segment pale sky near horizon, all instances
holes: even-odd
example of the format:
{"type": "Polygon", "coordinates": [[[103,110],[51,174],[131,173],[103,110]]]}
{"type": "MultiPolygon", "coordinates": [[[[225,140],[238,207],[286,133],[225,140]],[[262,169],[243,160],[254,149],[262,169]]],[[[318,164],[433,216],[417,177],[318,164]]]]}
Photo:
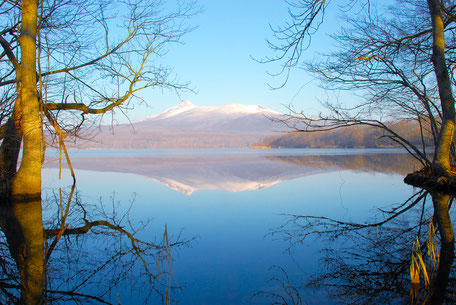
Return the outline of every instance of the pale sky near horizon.
{"type": "MultiPolygon", "coordinates": [[[[273,55],[272,50],[267,47],[266,39],[273,38],[269,25],[282,25],[289,19],[286,2],[279,0],[199,0],[198,4],[203,7],[203,11],[198,15],[189,19],[189,25],[199,27],[184,37],[182,45],[172,45],[163,59],[164,63],[174,69],[174,75],[183,82],[188,81],[195,92],[182,92],[179,97],[175,92],[156,90],[143,91],[140,95],[147,101],[148,107],[140,106],[128,112],[129,119],[134,122],[156,114],[177,105],[183,100],[190,100],[195,106],[223,105],[232,103],[241,104],[260,104],[280,112],[287,112],[286,105],[293,104],[296,110],[304,110],[317,113],[320,109],[318,99],[324,99],[325,92],[318,88],[318,82],[305,72],[298,69],[293,70],[291,77],[285,87],[272,91],[267,84],[278,86],[284,78],[273,78],[267,73],[279,71],[279,64],[261,64],[251,58],[261,59],[273,55]]],[[[304,55],[310,58],[314,57],[315,51],[326,51],[332,42],[327,36],[327,29],[323,28],[313,40],[312,48],[304,55]]],[[[116,115],[116,120],[120,123],[128,122],[125,117],[116,115]]],[[[332,24],[331,20],[325,24],[332,24]]]]}

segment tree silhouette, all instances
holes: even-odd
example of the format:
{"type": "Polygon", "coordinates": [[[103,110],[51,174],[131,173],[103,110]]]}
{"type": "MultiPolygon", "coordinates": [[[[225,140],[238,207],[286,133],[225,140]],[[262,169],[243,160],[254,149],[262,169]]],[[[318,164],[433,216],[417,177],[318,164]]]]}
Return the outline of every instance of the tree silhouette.
{"type": "Polygon", "coordinates": [[[66,220],[62,214],[62,198],[66,200],[72,191],[67,190],[54,190],[53,195],[46,199],[44,203],[49,217],[44,218],[44,227],[31,226],[31,222],[41,223],[41,206],[39,202],[34,203],[35,210],[30,211],[30,205],[26,206],[27,212],[19,213],[24,207],[19,206],[1,207],[1,237],[0,252],[2,256],[0,263],[2,278],[0,285],[2,292],[0,297],[1,303],[16,304],[39,304],[43,303],[58,304],[68,302],[81,302],[85,304],[117,304],[116,294],[126,286],[128,291],[135,290],[135,294],[142,297],[137,300],[146,303],[151,299],[166,304],[171,302],[173,291],[179,287],[171,285],[171,277],[172,253],[182,246],[187,246],[190,240],[182,240],[180,236],[168,237],[166,226],[162,237],[149,237],[155,241],[146,241],[137,237],[137,233],[145,229],[148,223],[133,224],[129,216],[131,206],[121,214],[116,213],[119,204],[113,196],[110,210],[108,202],[101,202],[97,204],[82,202],[79,195],[74,196],[66,220]],[[44,252],[21,252],[24,247],[44,241],[36,236],[31,236],[37,240],[29,240],[30,234],[21,234],[34,229],[36,234],[44,233],[45,243],[44,252]],[[44,260],[44,267],[39,269],[27,267],[44,260]]]}

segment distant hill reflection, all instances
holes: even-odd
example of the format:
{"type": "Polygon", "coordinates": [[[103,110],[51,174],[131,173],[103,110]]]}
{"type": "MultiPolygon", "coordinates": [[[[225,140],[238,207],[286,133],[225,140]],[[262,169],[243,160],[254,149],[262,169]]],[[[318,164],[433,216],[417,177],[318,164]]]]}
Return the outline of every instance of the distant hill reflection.
{"type": "MultiPolygon", "coordinates": [[[[90,156],[78,156],[72,157],[73,168],[86,170],[130,173],[143,176],[163,184],[186,195],[190,195],[197,190],[223,190],[233,192],[238,192],[248,190],[260,190],[284,181],[325,172],[346,170],[406,175],[412,169],[418,166],[408,154],[390,152],[362,153],[352,153],[344,154],[339,151],[333,154],[290,154],[290,151],[278,152],[273,153],[247,154],[219,154],[215,153],[207,154],[156,154],[140,155],[127,153],[120,155],[95,153],[90,156]]],[[[58,162],[51,162],[49,167],[58,167],[58,162]]]]}
{"type": "Polygon", "coordinates": [[[398,174],[405,175],[411,172],[411,169],[419,168],[419,162],[414,159],[408,154],[388,153],[382,154],[364,154],[358,155],[354,154],[346,155],[327,155],[313,156],[309,155],[295,156],[269,156],[268,159],[274,161],[278,161],[301,166],[312,166],[322,168],[330,169],[335,167],[341,170],[348,170],[368,172],[378,172],[390,174],[398,174]]]}

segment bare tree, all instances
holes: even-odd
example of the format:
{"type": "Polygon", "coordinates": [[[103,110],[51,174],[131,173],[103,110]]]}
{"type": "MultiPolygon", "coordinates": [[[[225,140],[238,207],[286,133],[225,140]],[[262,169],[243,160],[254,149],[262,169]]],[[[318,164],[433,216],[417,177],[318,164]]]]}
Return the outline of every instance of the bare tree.
{"type": "MultiPolygon", "coordinates": [[[[433,214],[434,210],[430,204],[428,191],[421,190],[413,195],[407,200],[387,209],[379,209],[374,219],[361,223],[339,220],[316,216],[285,215],[289,220],[282,226],[270,232],[275,236],[280,235],[290,242],[290,249],[297,247],[310,236],[318,236],[323,245],[321,263],[324,267],[321,271],[304,278],[302,284],[287,283],[285,292],[292,291],[295,296],[303,289],[315,288],[324,289],[342,304],[394,304],[399,303],[422,304],[441,304],[454,302],[454,281],[455,271],[451,263],[455,254],[445,250],[447,241],[440,239],[435,230],[439,217],[433,214]],[[338,244],[337,249],[332,248],[332,244],[338,244]]],[[[435,197],[443,195],[434,193],[431,200],[435,203],[435,197]]]]}
{"type": "Polygon", "coordinates": [[[132,107],[135,102],[141,101],[137,94],[141,90],[154,87],[178,90],[185,88],[185,84],[181,84],[171,77],[171,69],[160,65],[160,57],[165,55],[168,45],[179,42],[184,34],[192,30],[183,23],[196,12],[195,3],[178,3],[176,9],[167,9],[161,1],[138,1],[45,0],[41,1],[2,1],[0,5],[0,18],[5,26],[1,31],[0,43],[4,51],[0,56],[0,88],[3,94],[1,117],[2,143],[0,157],[0,163],[3,185],[18,185],[17,190],[25,191],[24,185],[30,186],[36,184],[35,188],[28,187],[29,196],[40,197],[40,170],[46,145],[43,135],[47,127],[61,146],[65,137],[77,131],[89,116],[124,111],[132,107]],[[16,174],[16,165],[22,140],[23,155],[22,164],[24,175],[20,169],[16,174]]]}
{"type": "MultiPolygon", "coordinates": [[[[34,226],[46,239],[44,252],[22,253],[23,244],[34,243],[21,231],[30,229],[30,221],[41,223],[41,216],[41,206],[39,202],[34,203],[34,210],[30,211],[30,206],[0,207],[0,251],[2,255],[0,261],[0,302],[10,304],[39,304],[44,303],[57,304],[69,302],[81,302],[85,304],[108,304],[117,303],[115,292],[127,286],[127,291],[134,291],[145,304],[153,300],[165,304],[170,303],[174,292],[178,287],[173,286],[171,280],[172,253],[177,249],[187,245],[189,241],[182,240],[180,236],[168,236],[167,227],[162,236],[149,236],[147,240],[139,238],[137,233],[145,229],[149,222],[139,223],[131,219],[130,214],[134,199],[121,215],[117,211],[121,203],[115,201],[115,197],[111,197],[111,202],[83,202],[78,193],[73,197],[71,189],[54,189],[43,202],[47,211],[47,215],[41,228],[34,226]],[[24,261],[31,263],[43,260],[45,265],[41,272],[30,272],[30,268],[25,268],[24,261]],[[40,283],[40,286],[31,286],[31,283],[40,283]],[[66,201],[72,196],[71,202],[66,201]],[[62,212],[68,208],[68,213],[62,212]],[[29,209],[28,214],[23,209],[29,209]]],[[[124,206],[129,202],[122,202],[124,206]]]]}
{"type": "Polygon", "coordinates": [[[329,111],[316,117],[309,117],[303,112],[295,112],[290,117],[288,123],[298,131],[308,131],[325,130],[361,124],[377,127],[385,131],[384,136],[400,144],[423,163],[423,167],[436,176],[452,176],[451,167],[454,157],[452,146],[452,135],[448,134],[454,112],[452,112],[451,88],[454,84],[453,70],[454,48],[452,44],[445,46],[442,42],[446,41],[450,42],[455,40],[454,21],[455,6],[452,1],[436,1],[400,0],[388,7],[377,1],[348,0],[338,3],[341,9],[346,12],[343,25],[338,33],[333,35],[336,45],[334,51],[325,55],[322,60],[304,62],[300,60],[313,32],[323,20],[325,12],[332,1],[298,1],[292,4],[290,12],[292,22],[274,31],[276,40],[270,43],[278,55],[267,61],[279,61],[283,64],[280,73],[288,73],[289,69],[299,64],[320,79],[324,88],[332,90],[346,90],[356,94],[353,99],[360,102],[346,105],[337,101],[328,101],[324,103],[329,111]],[[423,145],[418,146],[410,142],[406,135],[397,132],[391,127],[392,123],[399,120],[416,122],[423,136],[423,145]],[[427,150],[425,140],[427,134],[433,137],[435,150],[427,150]]]}
{"type": "MultiPolygon", "coordinates": [[[[44,135],[46,129],[54,135],[71,168],[70,161],[64,145],[64,138],[77,131],[90,115],[102,115],[116,110],[123,111],[139,100],[137,94],[141,90],[154,87],[178,90],[186,87],[172,79],[170,68],[161,66],[157,60],[166,53],[166,48],[171,44],[179,42],[182,36],[191,29],[184,25],[185,21],[196,12],[194,2],[178,2],[175,9],[167,10],[162,1],[124,0],[115,1],[101,0],[30,0],[18,1],[2,0],[0,4],[0,18],[2,25],[0,32],[0,44],[3,50],[0,54],[0,140],[0,205],[11,209],[12,216],[2,220],[8,228],[12,254],[19,270],[21,295],[18,302],[29,304],[41,304],[47,258],[43,256],[45,244],[41,212],[41,165],[45,158],[46,141],[44,135]],[[19,170],[17,166],[21,148],[22,156],[19,170]]],[[[57,236],[62,236],[67,228],[64,213],[62,225],[57,236]]],[[[101,223],[91,223],[95,227],[101,223]]],[[[72,191],[67,207],[71,201],[72,191]]]]}
{"type": "MultiPolygon", "coordinates": [[[[456,29],[455,25],[456,3],[452,0],[396,0],[393,5],[385,6],[382,1],[362,0],[349,0],[338,3],[346,15],[344,24],[334,38],[339,46],[322,60],[303,63],[303,67],[316,75],[328,90],[348,90],[357,94],[357,104],[345,105],[336,101],[325,102],[328,112],[315,117],[309,117],[304,112],[291,114],[285,122],[296,131],[323,131],[363,124],[380,128],[385,132],[384,136],[400,144],[423,164],[423,169],[406,177],[406,182],[431,191],[434,208],[434,216],[441,242],[439,268],[435,280],[436,288],[432,293],[431,304],[441,304],[454,258],[454,234],[449,209],[455,189],[455,151],[454,147],[455,113],[453,90],[456,83],[454,75],[456,29]],[[392,121],[415,121],[422,135],[422,146],[413,145],[405,135],[397,132],[391,126],[392,121]],[[425,140],[427,133],[433,137],[432,150],[427,150],[425,140]]],[[[283,63],[278,74],[288,74],[289,69],[301,63],[301,57],[314,32],[324,19],[325,11],[335,2],[320,0],[302,0],[291,3],[291,22],[284,27],[274,30],[276,41],[270,44],[278,55],[266,61],[283,63]]],[[[342,232],[351,228],[361,229],[366,226],[333,221],[320,217],[310,218],[331,232],[333,224],[342,232]]]]}

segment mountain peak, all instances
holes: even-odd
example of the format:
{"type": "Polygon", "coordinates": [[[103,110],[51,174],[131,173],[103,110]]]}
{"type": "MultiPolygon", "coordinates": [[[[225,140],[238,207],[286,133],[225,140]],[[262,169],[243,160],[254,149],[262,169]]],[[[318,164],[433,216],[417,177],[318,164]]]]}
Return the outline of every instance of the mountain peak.
{"type": "Polygon", "coordinates": [[[176,106],[172,107],[161,113],[147,118],[142,121],[147,121],[151,119],[167,119],[184,113],[188,114],[197,112],[200,116],[202,114],[209,115],[209,114],[213,117],[221,115],[227,116],[240,115],[258,114],[265,115],[269,117],[278,116],[281,114],[262,105],[227,104],[220,106],[196,106],[189,100],[184,100],[176,106]]]}
{"type": "Polygon", "coordinates": [[[180,105],[184,106],[188,106],[186,107],[190,106],[194,106],[191,102],[190,100],[183,100],[180,105]]]}
{"type": "Polygon", "coordinates": [[[170,108],[164,112],[160,113],[160,114],[149,117],[145,120],[150,119],[162,119],[171,117],[176,115],[190,110],[196,108],[196,106],[192,104],[189,100],[184,100],[178,105],[170,108]]]}
{"type": "MultiPolygon", "coordinates": [[[[283,116],[268,108],[260,105],[231,104],[219,106],[195,106],[189,100],[184,100],[163,112],[135,123],[135,136],[132,135],[130,125],[119,126],[118,130],[124,132],[125,137],[121,140],[118,132],[113,138],[111,133],[106,134],[102,140],[105,144],[111,142],[111,147],[148,148],[185,148],[246,147],[263,141],[265,137],[275,135],[279,132],[288,132],[288,127],[279,121],[283,116]]],[[[192,192],[186,189],[186,193],[192,192]]]]}

